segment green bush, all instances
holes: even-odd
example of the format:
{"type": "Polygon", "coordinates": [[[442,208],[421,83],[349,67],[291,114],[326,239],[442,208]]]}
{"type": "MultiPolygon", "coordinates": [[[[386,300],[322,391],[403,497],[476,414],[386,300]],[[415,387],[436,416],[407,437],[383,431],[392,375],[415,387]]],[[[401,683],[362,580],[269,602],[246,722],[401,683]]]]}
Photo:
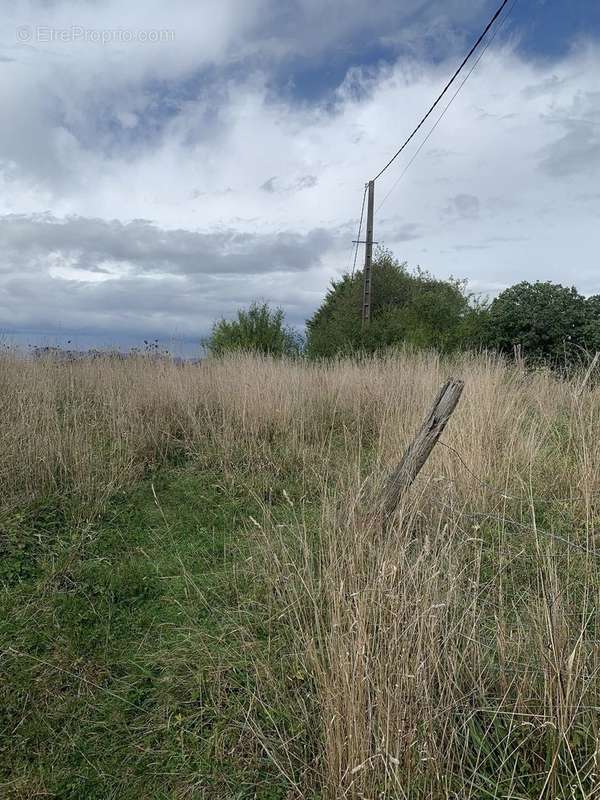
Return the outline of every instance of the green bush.
{"type": "Polygon", "coordinates": [[[585,299],[586,313],[586,321],[584,331],[584,347],[591,352],[600,351],[600,295],[595,295],[585,299]]]}
{"type": "Polygon", "coordinates": [[[248,310],[238,310],[236,319],[230,321],[222,319],[214,324],[211,335],[206,343],[207,348],[211,354],[219,356],[232,351],[244,351],[276,356],[288,356],[297,355],[301,350],[302,341],[299,335],[284,324],[284,312],[279,308],[273,310],[266,304],[252,303],[248,310]]]}
{"type": "Polygon", "coordinates": [[[399,263],[388,250],[380,249],[374,261],[372,272],[371,324],[364,331],[362,325],[363,277],[362,271],[333,282],[321,306],[307,323],[307,351],[309,355],[318,357],[362,350],[371,352],[402,343],[419,347],[429,347],[450,351],[464,345],[475,345],[479,343],[480,321],[486,309],[471,302],[472,298],[466,293],[464,282],[452,279],[440,280],[421,270],[409,272],[405,263],[399,263]]]}
{"type": "Polygon", "coordinates": [[[600,344],[600,332],[598,325],[600,306],[597,298],[584,299],[574,287],[569,288],[549,282],[522,282],[503,291],[491,304],[484,335],[484,344],[499,351],[511,353],[516,345],[520,345],[524,357],[530,361],[557,362],[569,363],[579,358],[582,350],[600,344]]]}

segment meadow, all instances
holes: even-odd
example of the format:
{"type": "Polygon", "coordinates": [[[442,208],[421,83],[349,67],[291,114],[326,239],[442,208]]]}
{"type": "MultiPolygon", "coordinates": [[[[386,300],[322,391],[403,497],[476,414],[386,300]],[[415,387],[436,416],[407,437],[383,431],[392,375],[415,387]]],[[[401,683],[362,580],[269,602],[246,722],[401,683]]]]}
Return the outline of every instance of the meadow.
{"type": "Polygon", "coordinates": [[[0,796],[16,800],[39,797],[73,800],[285,799],[594,798],[600,793],[598,728],[600,704],[600,387],[543,370],[527,371],[489,354],[441,358],[433,352],[403,352],[371,358],[317,362],[240,355],[183,365],[148,356],[23,360],[6,351],[0,358],[0,796]],[[377,489],[415,434],[439,387],[451,375],[466,381],[463,396],[434,452],[387,526],[372,512],[377,489]]]}

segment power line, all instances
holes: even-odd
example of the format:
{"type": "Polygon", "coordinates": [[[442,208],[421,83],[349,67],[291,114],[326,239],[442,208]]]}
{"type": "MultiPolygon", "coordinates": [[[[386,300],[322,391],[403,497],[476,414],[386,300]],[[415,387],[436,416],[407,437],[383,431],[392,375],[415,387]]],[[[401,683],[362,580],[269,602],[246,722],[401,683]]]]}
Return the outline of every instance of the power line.
{"type": "Polygon", "coordinates": [[[463,69],[473,54],[477,49],[510,0],[504,0],[493,16],[454,74],[450,79],[442,91],[433,104],[410,135],[393,156],[374,178],[373,180],[377,180],[389,167],[403,151],[421,128],[440,102],[463,69]]]}
{"type": "Polygon", "coordinates": [[[495,31],[484,47],[467,74],[460,84],[448,103],[444,108],[442,112],[399,176],[376,209],[378,212],[383,205],[396,188],[410,167],[414,162],[427,142],[442,120],[467,81],[480,62],[489,47],[493,42],[497,35],[502,29],[512,13],[518,0],[513,0],[512,4],[500,25],[495,31]]]}
{"type": "Polygon", "coordinates": [[[363,220],[365,204],[367,192],[368,184],[365,184],[362,201],[358,231],[357,236],[355,243],[355,247],[353,263],[351,274],[353,278],[355,272],[357,259],[363,220]]]}

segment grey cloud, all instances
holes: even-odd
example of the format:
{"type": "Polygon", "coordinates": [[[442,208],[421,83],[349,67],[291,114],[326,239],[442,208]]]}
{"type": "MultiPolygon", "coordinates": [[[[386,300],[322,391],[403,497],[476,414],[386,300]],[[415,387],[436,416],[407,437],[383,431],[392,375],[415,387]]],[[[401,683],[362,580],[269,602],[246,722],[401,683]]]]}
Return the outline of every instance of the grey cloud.
{"type": "Polygon", "coordinates": [[[303,235],[289,232],[262,235],[241,233],[231,229],[214,233],[203,233],[187,230],[164,230],[142,219],[126,223],[79,217],[71,217],[59,220],[50,215],[6,215],[0,219],[0,242],[6,253],[12,254],[12,264],[6,261],[0,268],[13,269],[16,261],[20,269],[37,269],[47,254],[59,254],[69,260],[69,265],[94,272],[105,270],[108,263],[124,263],[139,274],[161,272],[184,275],[213,273],[241,275],[286,271],[304,271],[318,263],[321,254],[334,243],[332,235],[323,229],[315,229],[303,235]]]}
{"type": "Polygon", "coordinates": [[[550,176],[560,178],[575,174],[598,170],[600,166],[600,121],[584,120],[572,120],[564,123],[567,131],[563,137],[546,147],[543,151],[543,157],[540,162],[540,168],[550,176]]]}
{"type": "Polygon", "coordinates": [[[383,231],[387,240],[394,242],[406,242],[415,240],[422,237],[422,233],[421,226],[416,223],[399,223],[392,219],[387,219],[382,222],[383,231]]]}
{"type": "Polygon", "coordinates": [[[304,319],[314,306],[309,280],[297,278],[319,268],[321,256],[334,245],[335,235],[319,229],[306,232],[259,235],[229,230],[205,234],[192,231],[162,229],[142,219],[129,223],[75,217],[59,220],[47,214],[34,216],[10,215],[0,218],[0,242],[4,255],[0,271],[0,330],[64,330],[134,334],[141,336],[205,335],[214,319],[256,298],[285,303],[292,321],[304,319]],[[69,268],[76,267],[104,279],[95,283],[51,275],[49,268],[57,265],[57,253],[69,268]],[[123,264],[129,269],[119,277],[106,270],[110,261],[123,264]]]}
{"type": "Polygon", "coordinates": [[[138,276],[110,280],[96,285],[63,279],[54,279],[47,275],[23,274],[0,284],[0,331],[36,330],[41,331],[80,331],[92,334],[136,335],[140,337],[205,336],[215,319],[233,314],[237,308],[247,305],[251,299],[263,299],[271,303],[286,305],[289,321],[299,323],[306,318],[315,305],[311,294],[284,282],[273,284],[261,276],[251,275],[243,280],[222,280],[217,275],[179,279],[171,275],[153,280],[138,276]]]}
{"type": "Polygon", "coordinates": [[[290,182],[286,182],[277,176],[273,176],[260,186],[260,189],[269,193],[288,193],[302,190],[312,188],[318,185],[318,180],[317,176],[311,175],[304,175],[290,182]]]}
{"type": "Polygon", "coordinates": [[[263,184],[259,187],[264,191],[271,193],[276,191],[275,185],[277,180],[277,175],[269,179],[263,184]]]}
{"type": "Polygon", "coordinates": [[[478,218],[480,210],[480,201],[476,196],[468,194],[459,194],[448,199],[448,204],[443,212],[448,216],[461,219],[474,219],[478,218]]]}
{"type": "Polygon", "coordinates": [[[305,175],[298,179],[295,186],[299,189],[311,188],[315,187],[318,183],[318,178],[313,175],[305,175]]]}
{"type": "Polygon", "coordinates": [[[565,81],[560,79],[555,74],[537,83],[524,87],[521,92],[523,97],[528,100],[532,100],[550,93],[558,89],[563,85],[565,81]]]}
{"type": "Polygon", "coordinates": [[[552,114],[545,118],[547,125],[564,129],[564,135],[542,149],[539,166],[545,173],[553,177],[563,177],[579,173],[589,173],[600,168],[600,91],[576,93],[569,108],[553,109],[552,114]]]}
{"type": "Polygon", "coordinates": [[[421,0],[405,0],[401,5],[393,0],[379,0],[369,3],[350,3],[345,0],[330,0],[326,4],[319,0],[299,0],[295,3],[289,4],[274,0],[272,7],[272,17],[279,40],[289,51],[301,53],[303,57],[311,57],[335,43],[340,47],[350,47],[356,36],[360,36],[363,46],[377,42],[393,48],[410,48],[419,53],[424,47],[430,48],[432,39],[443,41],[446,46],[463,48],[464,44],[455,33],[455,26],[461,26],[466,19],[471,23],[487,10],[486,0],[448,0],[443,3],[425,3],[421,0]],[[423,29],[429,32],[424,43],[423,29]]]}

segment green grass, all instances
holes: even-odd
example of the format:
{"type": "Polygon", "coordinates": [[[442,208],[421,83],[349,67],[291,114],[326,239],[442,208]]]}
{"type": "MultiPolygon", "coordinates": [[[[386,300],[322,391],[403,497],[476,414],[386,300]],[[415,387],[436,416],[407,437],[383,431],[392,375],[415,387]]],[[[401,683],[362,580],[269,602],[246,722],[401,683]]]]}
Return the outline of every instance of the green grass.
{"type": "MultiPolygon", "coordinates": [[[[287,663],[279,649],[286,645],[266,615],[260,592],[247,568],[252,550],[248,519],[261,514],[258,502],[249,490],[223,485],[220,475],[179,466],[157,474],[132,491],[112,499],[102,518],[87,526],[70,527],[59,503],[46,502],[1,523],[3,555],[0,577],[0,796],[10,798],[52,797],[60,800],[198,798],[286,798],[288,787],[277,768],[277,753],[266,754],[256,730],[267,730],[273,741],[295,738],[303,748],[308,738],[291,703],[287,663]]],[[[282,516],[290,511],[279,490],[268,494],[282,516]]]]}

